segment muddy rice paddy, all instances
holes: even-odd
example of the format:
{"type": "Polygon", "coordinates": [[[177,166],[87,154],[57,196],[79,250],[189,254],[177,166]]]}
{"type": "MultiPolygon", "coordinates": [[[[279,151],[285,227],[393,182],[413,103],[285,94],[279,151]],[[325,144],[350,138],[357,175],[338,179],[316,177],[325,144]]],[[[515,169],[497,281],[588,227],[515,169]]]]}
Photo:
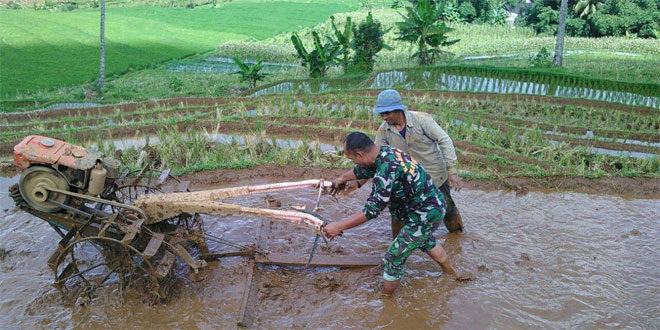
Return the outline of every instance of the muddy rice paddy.
{"type": "MultiPolygon", "coordinates": [[[[332,268],[261,267],[255,326],[261,328],[466,328],[656,328],[660,312],[660,225],[660,196],[595,195],[561,190],[543,191],[532,188],[517,191],[486,189],[477,185],[471,185],[454,196],[464,217],[466,231],[462,234],[449,234],[442,228],[435,233],[458,268],[474,273],[475,281],[462,283],[451,280],[421,252],[415,252],[409,260],[402,285],[392,298],[381,297],[382,267],[347,270],[332,268]]],[[[0,179],[0,324],[2,328],[138,327],[143,328],[232,328],[236,326],[248,263],[245,257],[226,258],[209,264],[206,281],[192,282],[181,277],[176,294],[165,304],[150,306],[128,296],[122,303],[112,291],[99,297],[87,308],[64,306],[56,289],[51,286],[52,274],[46,263],[60,238],[44,221],[14,210],[6,188],[19,180],[17,176],[0,179]]],[[[386,212],[380,217],[346,233],[318,253],[381,256],[389,244],[389,216],[386,212]]],[[[290,179],[296,171],[300,176],[332,179],[339,170],[280,170],[288,175],[262,168],[250,171],[204,172],[189,176],[196,184],[195,189],[276,182],[290,179]]],[[[253,244],[261,218],[245,216],[204,216],[207,233],[247,245],[253,244]]],[[[269,251],[306,255],[314,237],[307,228],[274,221],[270,235],[269,251]]],[[[334,221],[360,209],[369,192],[366,187],[337,202],[323,197],[321,214],[334,221]]],[[[305,204],[312,208],[317,196],[312,189],[272,194],[283,203],[305,204]]],[[[264,194],[230,200],[244,205],[264,206],[264,194]]],[[[211,251],[225,251],[226,247],[210,242],[211,251]]]]}

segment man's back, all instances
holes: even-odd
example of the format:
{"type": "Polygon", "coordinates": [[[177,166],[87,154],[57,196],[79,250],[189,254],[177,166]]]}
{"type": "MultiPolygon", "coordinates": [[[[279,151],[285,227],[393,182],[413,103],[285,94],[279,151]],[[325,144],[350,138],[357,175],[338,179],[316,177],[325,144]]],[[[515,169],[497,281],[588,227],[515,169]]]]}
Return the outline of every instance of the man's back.
{"type": "Polygon", "coordinates": [[[368,168],[357,165],[354,169],[355,176],[359,179],[373,178],[373,184],[372,193],[365,206],[364,212],[368,219],[372,219],[379,215],[388,204],[391,212],[404,222],[417,225],[425,221],[427,213],[439,212],[444,215],[444,196],[438,190],[422,166],[421,166],[407,154],[391,146],[382,146],[375,164],[368,168]]]}

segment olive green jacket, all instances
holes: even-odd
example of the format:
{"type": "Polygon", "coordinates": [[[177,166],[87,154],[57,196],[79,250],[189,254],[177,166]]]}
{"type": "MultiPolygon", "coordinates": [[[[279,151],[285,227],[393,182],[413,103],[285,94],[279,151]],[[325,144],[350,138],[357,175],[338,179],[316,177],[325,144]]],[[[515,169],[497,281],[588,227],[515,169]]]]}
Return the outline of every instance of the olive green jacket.
{"type": "Polygon", "coordinates": [[[425,170],[429,173],[438,188],[447,180],[449,175],[457,173],[456,166],[457,158],[452,140],[448,135],[436,122],[429,114],[421,112],[411,111],[404,111],[406,122],[406,138],[404,139],[396,128],[384,122],[380,126],[376,135],[375,142],[378,146],[389,145],[393,146],[407,153],[423,166],[425,170]]]}

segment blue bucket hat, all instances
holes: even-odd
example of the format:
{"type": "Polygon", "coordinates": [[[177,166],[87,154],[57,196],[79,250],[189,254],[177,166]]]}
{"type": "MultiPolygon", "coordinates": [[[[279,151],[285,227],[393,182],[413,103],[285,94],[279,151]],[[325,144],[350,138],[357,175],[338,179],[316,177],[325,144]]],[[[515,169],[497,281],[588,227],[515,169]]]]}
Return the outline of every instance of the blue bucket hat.
{"type": "Polygon", "coordinates": [[[406,111],[404,110],[408,107],[402,104],[402,100],[398,92],[392,89],[388,89],[383,91],[379,93],[377,100],[377,104],[373,111],[374,114],[378,114],[398,110],[406,111]]]}

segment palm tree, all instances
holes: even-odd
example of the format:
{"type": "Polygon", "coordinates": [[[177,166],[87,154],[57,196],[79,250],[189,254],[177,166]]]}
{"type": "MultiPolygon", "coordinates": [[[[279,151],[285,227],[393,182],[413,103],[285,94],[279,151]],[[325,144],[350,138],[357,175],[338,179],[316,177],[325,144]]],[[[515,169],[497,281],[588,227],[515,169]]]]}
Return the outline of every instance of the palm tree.
{"type": "Polygon", "coordinates": [[[459,41],[459,39],[449,40],[447,34],[454,29],[447,27],[445,23],[440,21],[443,8],[438,8],[428,0],[420,0],[412,7],[406,7],[407,16],[402,15],[405,21],[396,23],[399,29],[399,37],[395,39],[418,44],[418,52],[413,55],[418,57],[421,65],[431,65],[435,59],[435,55],[439,52],[439,47],[451,45],[459,41]]]}
{"type": "Polygon", "coordinates": [[[597,0],[581,0],[574,6],[575,13],[582,11],[580,15],[580,17],[587,16],[595,12],[596,12],[597,8],[601,6],[602,5],[601,1],[597,0]]]}
{"type": "Polygon", "coordinates": [[[557,34],[557,38],[554,57],[553,62],[553,66],[562,66],[563,60],[563,53],[565,32],[566,28],[567,4],[567,0],[561,0],[560,11],[560,17],[557,34]]]}
{"type": "Polygon", "coordinates": [[[105,61],[105,0],[101,0],[100,13],[100,61],[99,84],[99,96],[102,97],[104,81],[105,61]]]}

